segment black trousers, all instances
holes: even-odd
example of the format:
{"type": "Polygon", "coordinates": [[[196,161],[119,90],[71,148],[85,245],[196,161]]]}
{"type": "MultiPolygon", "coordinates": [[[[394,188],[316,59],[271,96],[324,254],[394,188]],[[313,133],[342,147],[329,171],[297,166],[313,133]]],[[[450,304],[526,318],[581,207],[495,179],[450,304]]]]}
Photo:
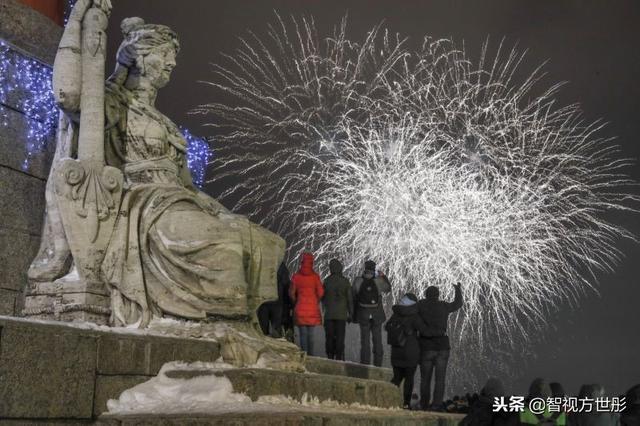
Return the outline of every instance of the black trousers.
{"type": "Polygon", "coordinates": [[[373,365],[378,367],[382,366],[383,356],[382,331],[382,322],[372,318],[367,319],[365,318],[359,322],[360,328],[361,346],[360,363],[368,365],[371,364],[371,339],[373,342],[373,365]]]}
{"type": "Polygon", "coordinates": [[[273,337],[278,338],[282,337],[282,304],[275,302],[265,302],[259,308],[257,314],[260,326],[264,334],[273,337]]]}
{"type": "Polygon", "coordinates": [[[445,387],[446,373],[450,350],[423,350],[421,353],[420,370],[421,378],[421,404],[423,409],[433,406],[440,407],[443,403],[443,399],[445,391],[445,387]],[[433,400],[430,402],[431,392],[431,380],[435,370],[434,391],[433,400]]]}
{"type": "Polygon", "coordinates": [[[344,360],[345,358],[344,354],[345,348],[345,340],[346,320],[325,320],[324,329],[325,327],[325,347],[327,356],[329,359],[344,360]]]}
{"type": "Polygon", "coordinates": [[[404,381],[403,390],[403,401],[404,406],[409,406],[411,401],[411,397],[413,392],[414,382],[414,378],[417,366],[411,367],[397,367],[393,366],[393,377],[391,383],[399,387],[400,383],[404,381]]]}

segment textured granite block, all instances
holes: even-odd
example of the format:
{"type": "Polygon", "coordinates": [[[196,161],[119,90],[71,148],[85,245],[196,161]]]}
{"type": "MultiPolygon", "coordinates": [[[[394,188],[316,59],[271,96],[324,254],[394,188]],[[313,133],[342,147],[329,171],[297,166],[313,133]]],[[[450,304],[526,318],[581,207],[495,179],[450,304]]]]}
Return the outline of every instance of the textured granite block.
{"type": "Polygon", "coordinates": [[[393,376],[393,372],[391,369],[347,362],[336,361],[324,358],[310,356],[306,358],[305,367],[307,371],[319,374],[324,374],[350,377],[389,382],[393,376]]]}
{"type": "Polygon", "coordinates": [[[37,178],[41,180],[47,180],[51,163],[55,150],[55,128],[46,139],[46,147],[41,151],[33,151],[31,156],[26,163],[27,167],[23,168],[27,154],[27,137],[31,120],[21,113],[4,107],[0,107],[0,166],[5,166],[12,169],[37,178]]]}
{"type": "Polygon", "coordinates": [[[197,361],[206,362],[213,362],[220,357],[220,346],[217,342],[191,339],[180,339],[149,336],[103,335],[99,338],[98,347],[98,358],[97,369],[99,374],[116,375],[156,375],[165,362],[178,361],[193,362],[197,361]]]}
{"type": "Polygon", "coordinates": [[[15,314],[16,301],[17,295],[17,291],[2,289],[0,287],[0,315],[6,315],[10,316],[15,314]]]}
{"type": "MultiPolygon", "coordinates": [[[[0,213],[3,219],[2,228],[7,228],[20,233],[25,233],[33,235],[40,235],[42,226],[45,208],[45,200],[44,195],[45,181],[29,176],[23,173],[0,166],[0,213]]],[[[10,253],[6,253],[5,256],[10,256],[10,253]]]]}
{"type": "Polygon", "coordinates": [[[26,285],[27,281],[26,273],[29,266],[36,254],[38,250],[40,240],[39,236],[11,229],[7,229],[0,225],[0,261],[0,288],[12,290],[22,293],[26,285]]]}
{"type": "Polygon", "coordinates": [[[65,331],[60,328],[43,326],[38,324],[15,322],[5,322],[0,325],[2,329],[0,337],[0,417],[17,418],[65,418],[70,419],[91,418],[93,411],[93,400],[95,381],[96,337],[73,330],[65,331]]]}
{"type": "Polygon", "coordinates": [[[53,64],[60,38],[61,38],[63,29],[48,18],[15,0],[0,0],[0,38],[1,38],[13,44],[47,64],[53,64]]]}

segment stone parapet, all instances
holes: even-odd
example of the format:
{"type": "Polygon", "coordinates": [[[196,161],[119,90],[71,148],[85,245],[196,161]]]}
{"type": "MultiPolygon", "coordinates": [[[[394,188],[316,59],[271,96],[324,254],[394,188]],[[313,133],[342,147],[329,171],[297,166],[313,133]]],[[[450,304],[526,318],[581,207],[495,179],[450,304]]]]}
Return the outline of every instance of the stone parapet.
{"type": "Polygon", "coordinates": [[[0,422],[11,419],[24,423],[33,419],[75,419],[89,421],[104,411],[107,399],[118,397],[120,392],[156,375],[164,363],[176,360],[188,362],[213,362],[220,357],[220,345],[214,340],[176,338],[144,334],[124,329],[115,329],[111,332],[86,325],[64,325],[0,317],[0,422]]]}

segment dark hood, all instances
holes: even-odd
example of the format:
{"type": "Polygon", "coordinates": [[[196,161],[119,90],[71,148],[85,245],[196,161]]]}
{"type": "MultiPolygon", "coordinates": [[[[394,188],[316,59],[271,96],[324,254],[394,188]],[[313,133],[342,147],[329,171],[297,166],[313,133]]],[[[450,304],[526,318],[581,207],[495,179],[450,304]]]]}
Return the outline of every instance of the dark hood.
{"type": "Polygon", "coordinates": [[[342,275],[343,270],[343,266],[341,262],[340,261],[336,259],[332,259],[329,264],[329,269],[331,274],[340,275],[342,275]]]}
{"type": "Polygon", "coordinates": [[[392,308],[393,313],[398,315],[401,316],[408,316],[416,314],[418,314],[418,304],[414,304],[409,306],[401,305],[393,305],[392,308]]]}
{"type": "Polygon", "coordinates": [[[285,284],[289,284],[290,282],[290,274],[288,269],[285,263],[283,262],[282,262],[279,267],[278,271],[277,272],[277,277],[278,283],[285,284]]]}
{"type": "Polygon", "coordinates": [[[532,382],[529,388],[529,392],[528,397],[530,399],[537,398],[541,398],[545,399],[551,397],[552,393],[549,385],[544,379],[540,378],[535,378],[532,382]]]}
{"type": "Polygon", "coordinates": [[[312,254],[310,253],[303,253],[301,257],[301,261],[300,268],[298,272],[303,275],[310,275],[314,274],[313,266],[314,262],[314,258],[312,254]]]}

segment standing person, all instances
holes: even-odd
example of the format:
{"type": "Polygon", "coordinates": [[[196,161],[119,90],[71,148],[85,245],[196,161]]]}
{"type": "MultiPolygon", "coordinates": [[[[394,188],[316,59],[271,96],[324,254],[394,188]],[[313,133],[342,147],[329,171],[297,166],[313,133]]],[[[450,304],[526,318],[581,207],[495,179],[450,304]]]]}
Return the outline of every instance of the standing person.
{"type": "Polygon", "coordinates": [[[324,318],[324,323],[326,338],[326,351],[328,359],[344,360],[344,346],[346,322],[352,318],[353,308],[353,299],[350,282],[342,273],[344,267],[338,259],[332,259],[329,264],[330,275],[324,281],[324,293],[323,304],[325,313],[324,318]]]}
{"type": "Polygon", "coordinates": [[[439,300],[439,287],[429,286],[425,292],[425,299],[418,301],[418,309],[421,317],[433,333],[431,337],[420,337],[421,357],[420,365],[421,383],[421,404],[423,409],[443,410],[443,400],[445,389],[446,372],[450,350],[450,343],[447,334],[448,318],[449,314],[459,309],[463,303],[460,282],[455,286],[455,295],[453,303],[439,300]],[[434,393],[433,400],[430,404],[431,390],[431,380],[435,369],[434,393]]]}
{"type": "Polygon", "coordinates": [[[319,303],[324,294],[324,289],[319,276],[313,269],[314,258],[312,254],[308,253],[302,253],[300,269],[292,276],[289,294],[291,299],[294,304],[294,320],[299,332],[300,348],[309,355],[313,355],[313,331],[316,326],[321,325],[322,321],[319,303]]]}
{"type": "Polygon", "coordinates": [[[361,276],[355,279],[352,287],[354,303],[355,319],[360,326],[361,348],[360,364],[371,364],[371,340],[373,340],[373,344],[374,366],[381,366],[383,358],[382,331],[382,324],[386,321],[386,317],[382,304],[382,294],[390,293],[391,289],[391,284],[385,275],[380,272],[376,277],[376,265],[374,261],[369,260],[364,263],[364,270],[361,276]]]}
{"type": "MultiPolygon", "coordinates": [[[[547,403],[542,410],[537,410],[533,412],[529,404],[533,399],[542,399],[544,402],[554,395],[551,387],[543,378],[535,378],[530,385],[528,395],[525,401],[525,406],[524,410],[520,411],[518,417],[520,426],[565,426],[567,423],[567,415],[562,411],[551,411],[547,403]]],[[[600,426],[610,426],[606,422],[600,426]]]]}
{"type": "Polygon", "coordinates": [[[504,386],[500,380],[496,378],[490,378],[482,389],[477,399],[470,405],[468,413],[459,424],[459,426],[514,426],[518,424],[519,419],[517,416],[518,413],[498,411],[493,410],[495,398],[505,396],[504,386]]]}
{"type": "Polygon", "coordinates": [[[293,343],[294,341],[294,330],[293,311],[294,305],[289,295],[291,283],[290,273],[284,262],[283,262],[278,272],[278,282],[283,281],[283,292],[284,298],[283,302],[281,322],[283,334],[283,337],[287,340],[293,343]]]}
{"type": "Polygon", "coordinates": [[[277,287],[278,299],[274,301],[269,301],[262,304],[259,308],[257,314],[260,326],[262,330],[263,334],[276,338],[282,337],[283,333],[282,329],[283,311],[285,307],[285,302],[289,297],[287,293],[289,288],[290,282],[289,272],[284,262],[282,262],[277,272],[277,287]]]}
{"type": "Polygon", "coordinates": [[[387,333],[388,342],[391,346],[391,364],[393,368],[393,376],[391,383],[399,387],[404,380],[403,393],[403,408],[409,409],[413,392],[414,378],[420,356],[420,350],[417,333],[429,335],[430,331],[418,314],[417,297],[411,293],[407,293],[400,299],[399,304],[392,306],[393,314],[385,326],[387,333]]]}
{"type": "MultiPolygon", "coordinates": [[[[594,408],[590,410],[572,412],[568,424],[571,426],[621,426],[620,414],[616,412],[601,411],[594,408]]],[[[601,384],[582,385],[579,393],[578,400],[585,399],[590,399],[594,401],[605,399],[605,389],[601,384]]],[[[556,423],[554,424],[563,426],[568,423],[556,423]]],[[[526,423],[522,422],[523,426],[526,423]]]]}
{"type": "Polygon", "coordinates": [[[621,416],[620,422],[621,426],[627,426],[640,425],[640,384],[634,386],[626,392],[625,396],[626,408],[622,411],[621,416]]]}

